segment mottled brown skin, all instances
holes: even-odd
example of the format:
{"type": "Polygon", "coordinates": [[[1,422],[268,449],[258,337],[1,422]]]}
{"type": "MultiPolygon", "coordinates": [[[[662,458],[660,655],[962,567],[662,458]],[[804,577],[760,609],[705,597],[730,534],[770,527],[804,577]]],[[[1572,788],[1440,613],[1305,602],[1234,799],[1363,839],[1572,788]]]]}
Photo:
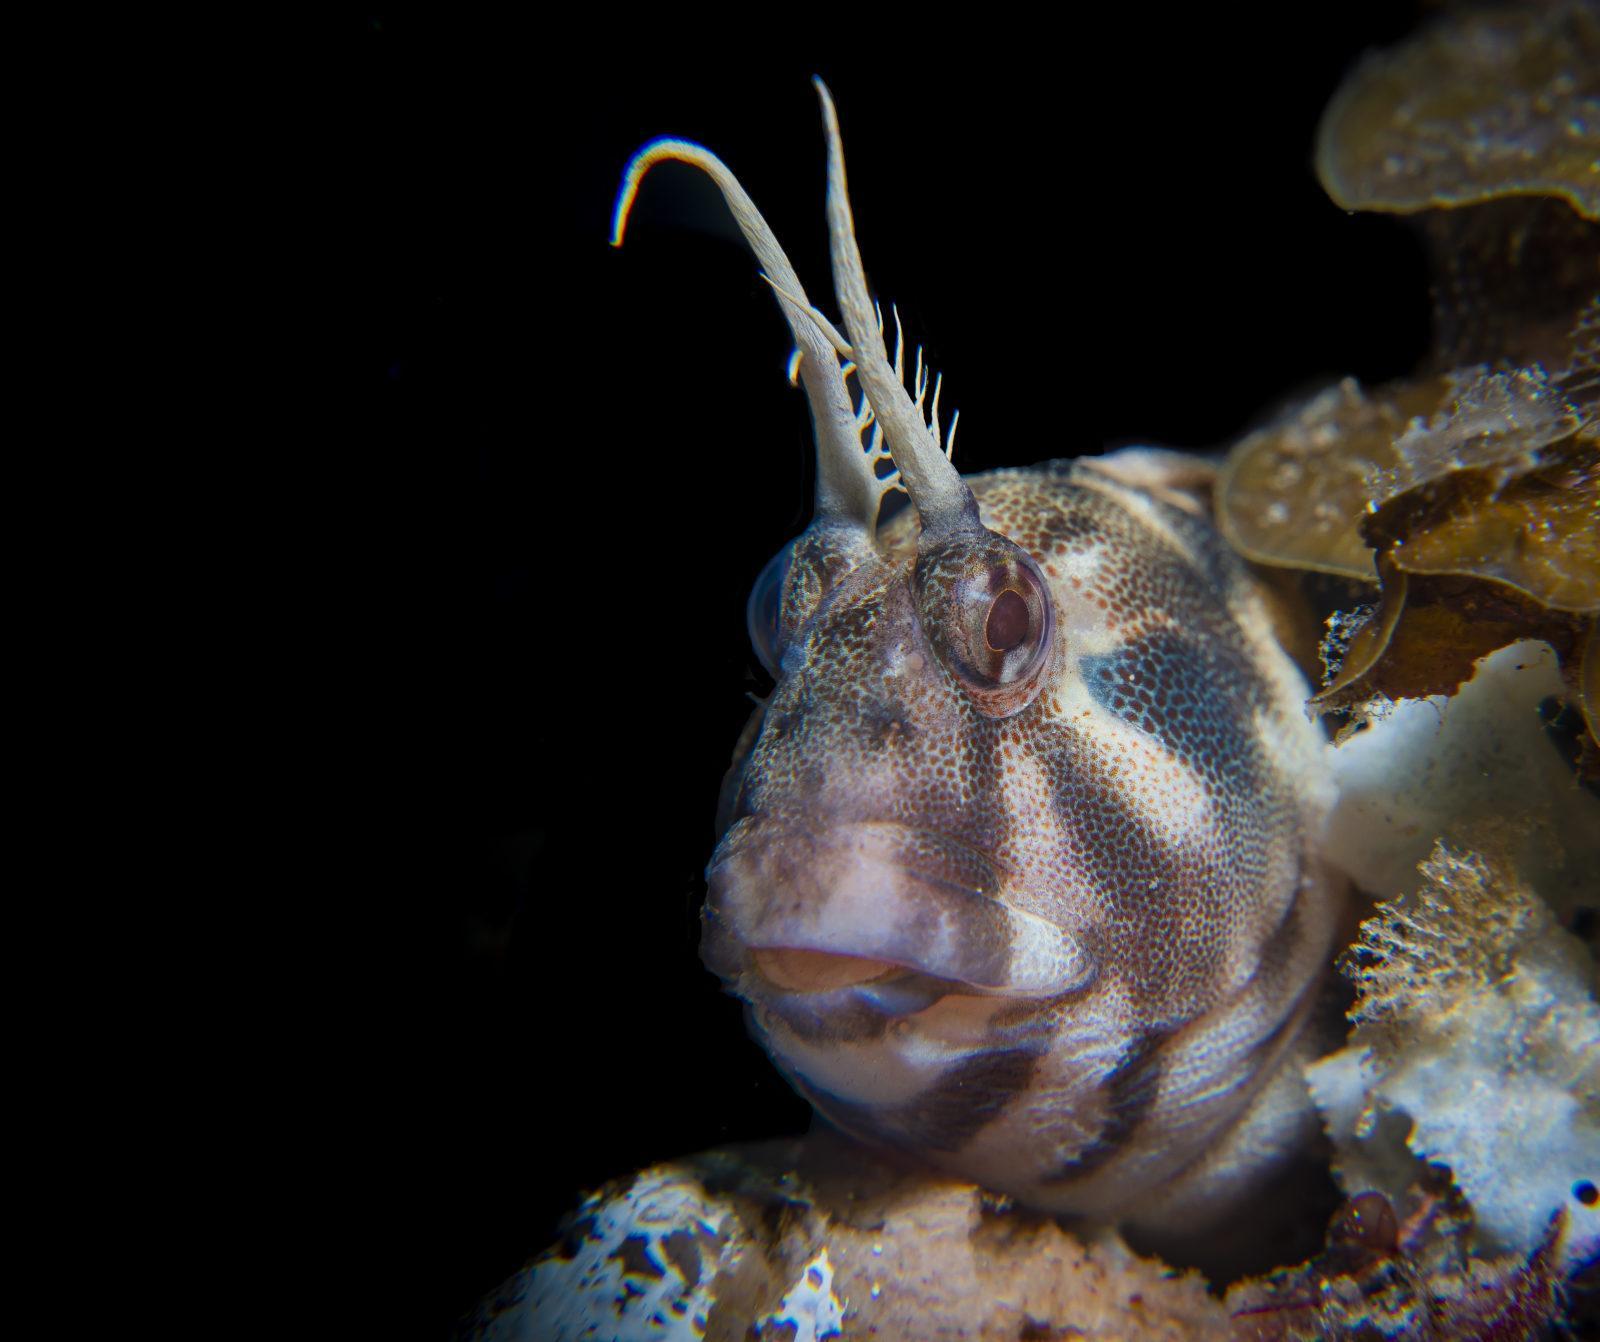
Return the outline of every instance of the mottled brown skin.
{"type": "Polygon", "coordinates": [[[969,479],[984,524],[1029,555],[1044,588],[998,551],[960,592],[931,572],[912,509],[878,535],[818,524],[795,543],[775,623],[778,686],[746,733],[724,791],[725,832],[709,867],[703,958],[748,1004],[751,1027],[798,1089],[844,1131],[892,1146],[1038,1206],[1126,1221],[1219,1211],[1275,1167],[1308,1126],[1301,1085],[1285,1066],[1326,960],[1340,893],[1316,857],[1328,797],[1303,681],[1271,635],[1270,616],[1239,561],[1176,493],[1123,483],[1150,473],[1061,462],[969,479]],[[962,656],[1021,668],[1011,685],[987,686],[962,656]],[[1047,617],[1042,662],[1026,666],[1047,617]],[[1000,576],[979,592],[987,563],[1000,576]]]}

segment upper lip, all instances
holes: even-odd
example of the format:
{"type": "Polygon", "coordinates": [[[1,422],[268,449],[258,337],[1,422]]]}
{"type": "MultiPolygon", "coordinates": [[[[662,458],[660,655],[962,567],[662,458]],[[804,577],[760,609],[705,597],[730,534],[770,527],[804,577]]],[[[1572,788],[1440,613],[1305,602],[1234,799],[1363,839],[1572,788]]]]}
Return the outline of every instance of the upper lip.
{"type": "Polygon", "coordinates": [[[1084,987],[1095,977],[1096,961],[1080,936],[998,897],[1008,877],[989,857],[952,835],[885,822],[849,822],[824,828],[749,817],[736,824],[721,843],[708,870],[709,894],[702,954],[711,969],[730,980],[749,970],[751,950],[781,948],[883,961],[948,984],[948,990],[1023,997],[1054,996],[1084,987]]]}

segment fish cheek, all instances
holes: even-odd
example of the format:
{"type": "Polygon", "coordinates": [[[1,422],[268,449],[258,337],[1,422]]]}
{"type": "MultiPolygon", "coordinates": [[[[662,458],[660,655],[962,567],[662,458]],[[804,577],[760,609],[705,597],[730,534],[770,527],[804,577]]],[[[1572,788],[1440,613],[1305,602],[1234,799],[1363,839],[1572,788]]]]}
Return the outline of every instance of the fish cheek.
{"type": "Polygon", "coordinates": [[[720,837],[738,820],[752,813],[748,803],[746,785],[749,762],[761,733],[766,714],[766,704],[757,707],[747,720],[735,745],[729,766],[720,785],[715,820],[715,831],[720,837]]]}
{"type": "Polygon", "coordinates": [[[1058,815],[1063,825],[1069,866],[1079,875],[1096,923],[1107,940],[1107,964],[1127,985],[1143,1029],[1171,1029],[1198,1015],[1219,998],[1230,944],[1229,919],[1233,890],[1226,864],[1210,861],[1204,847],[1174,846],[1157,833],[1149,820],[1122,796],[1093,749],[1080,740],[1054,753],[1050,765],[1058,815]]]}
{"type": "Polygon", "coordinates": [[[905,581],[890,579],[837,602],[822,614],[807,643],[805,664],[797,670],[793,693],[789,740],[784,743],[785,773],[800,802],[825,816],[842,815],[854,820],[885,818],[903,809],[909,779],[917,773],[930,733],[940,725],[936,710],[941,673],[918,630],[905,581]]]}

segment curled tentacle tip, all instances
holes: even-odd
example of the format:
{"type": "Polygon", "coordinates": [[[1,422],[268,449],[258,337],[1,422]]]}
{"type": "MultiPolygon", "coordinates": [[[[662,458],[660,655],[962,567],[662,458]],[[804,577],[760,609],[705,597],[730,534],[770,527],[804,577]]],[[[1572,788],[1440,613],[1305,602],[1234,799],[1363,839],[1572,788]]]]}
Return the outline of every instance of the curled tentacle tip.
{"type": "Polygon", "coordinates": [[[624,241],[628,217],[635,201],[644,175],[653,161],[649,156],[661,141],[652,141],[637,151],[630,159],[625,167],[621,184],[613,209],[610,239],[610,246],[620,248],[624,241]]]}
{"type": "Polygon", "coordinates": [[[610,245],[619,248],[623,245],[628,218],[645,175],[654,164],[665,159],[683,159],[692,163],[701,162],[695,157],[712,158],[702,146],[668,137],[658,137],[637,150],[625,166],[621,185],[613,210],[610,245]]]}
{"type": "Polygon", "coordinates": [[[651,142],[636,152],[625,166],[622,181],[613,209],[610,238],[610,247],[619,248],[623,245],[628,218],[637,195],[643,176],[649,165],[646,158],[657,142],[651,142]]]}

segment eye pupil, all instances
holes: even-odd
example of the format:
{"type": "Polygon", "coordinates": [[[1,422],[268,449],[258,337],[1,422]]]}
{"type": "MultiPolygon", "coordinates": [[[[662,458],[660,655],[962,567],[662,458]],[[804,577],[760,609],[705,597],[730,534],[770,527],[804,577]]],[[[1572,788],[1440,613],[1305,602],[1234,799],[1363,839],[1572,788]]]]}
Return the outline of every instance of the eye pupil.
{"type": "Polygon", "coordinates": [[[1028,636],[1030,620],[1027,604],[1023,597],[1013,590],[1006,590],[999,595],[991,605],[985,626],[985,639],[990,649],[997,652],[1009,651],[1022,643],[1028,636]]]}

